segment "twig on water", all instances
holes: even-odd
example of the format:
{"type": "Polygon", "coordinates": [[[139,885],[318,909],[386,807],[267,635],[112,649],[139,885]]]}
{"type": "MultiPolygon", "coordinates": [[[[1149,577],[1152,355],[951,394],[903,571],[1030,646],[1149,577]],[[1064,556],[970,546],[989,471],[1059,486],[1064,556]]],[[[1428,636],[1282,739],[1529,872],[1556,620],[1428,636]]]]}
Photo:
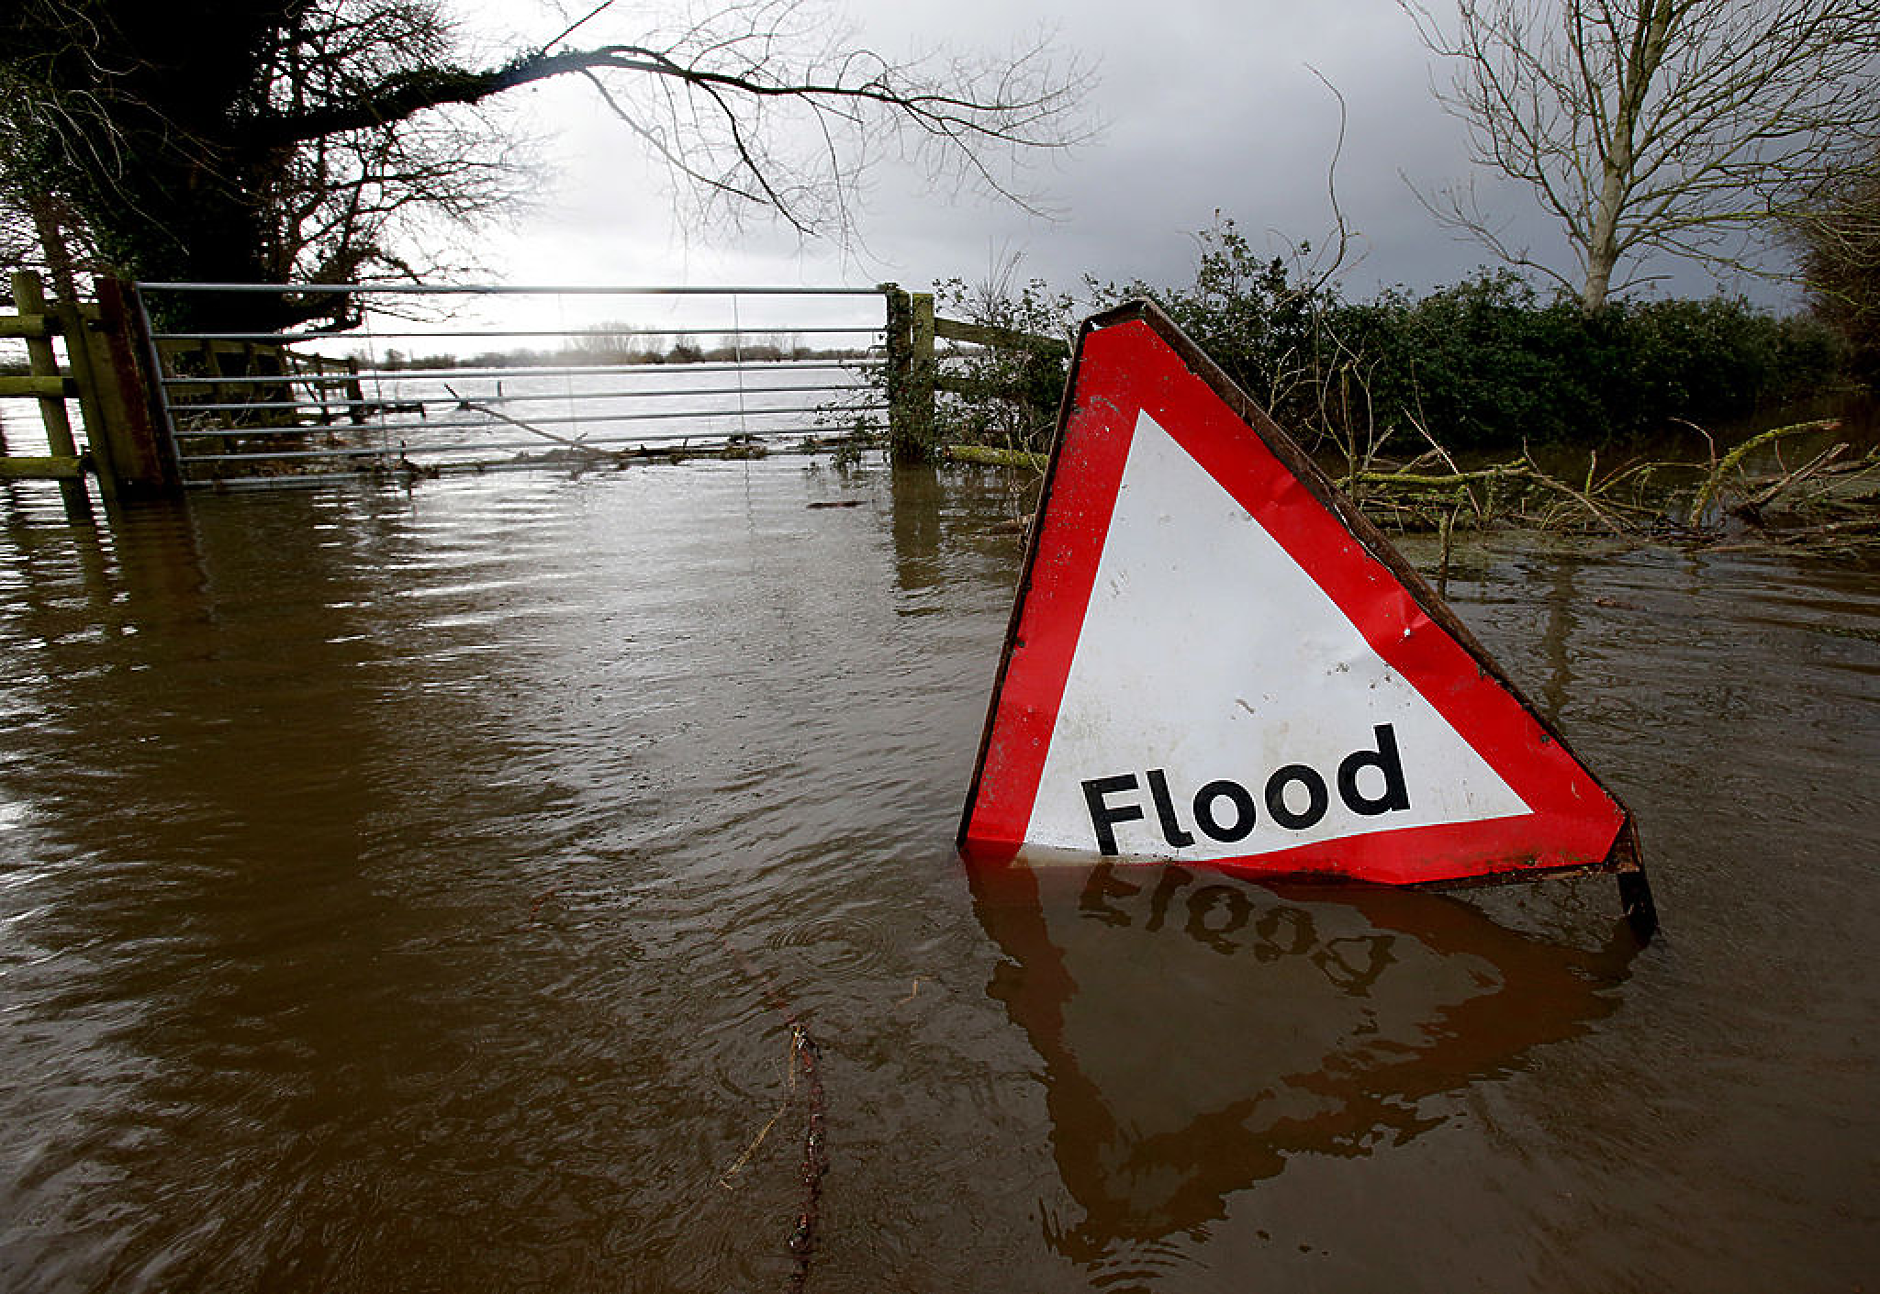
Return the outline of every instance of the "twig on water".
{"type": "MultiPolygon", "coordinates": [[[[825,1097],[820,1070],[820,1051],[809,1030],[771,980],[722,934],[721,941],[746,975],[761,989],[772,1008],[785,1020],[790,1030],[790,1094],[794,1096],[797,1073],[801,1073],[807,1093],[807,1110],[800,1175],[802,1194],[797,1220],[787,1244],[795,1264],[787,1288],[794,1292],[805,1289],[818,1236],[822,1182],[828,1168],[825,1097]]],[[[721,1184],[739,1169],[777,1120],[774,1116],[735,1165],[721,1179],[721,1184]]]]}
{"type": "Polygon", "coordinates": [[[793,1031],[786,1053],[785,1061],[786,1075],[786,1095],[776,1111],[732,1164],[720,1177],[720,1185],[729,1190],[734,1189],[732,1180],[743,1168],[787,1110],[796,1092],[799,1069],[796,1037],[793,1031]]]}

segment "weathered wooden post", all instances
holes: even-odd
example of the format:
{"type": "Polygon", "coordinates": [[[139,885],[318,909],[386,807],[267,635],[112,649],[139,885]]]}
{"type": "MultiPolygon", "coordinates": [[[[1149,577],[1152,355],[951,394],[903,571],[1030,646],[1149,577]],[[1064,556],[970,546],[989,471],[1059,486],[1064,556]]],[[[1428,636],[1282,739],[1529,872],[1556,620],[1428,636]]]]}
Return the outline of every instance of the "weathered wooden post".
{"type": "Polygon", "coordinates": [[[897,465],[928,462],[933,453],[934,331],[933,301],[930,294],[911,294],[892,283],[880,285],[887,302],[886,336],[890,460],[897,465]]]}
{"type": "Polygon", "coordinates": [[[10,277],[16,307],[22,319],[29,360],[31,393],[37,397],[53,463],[61,467],[71,465],[71,475],[59,472],[61,490],[68,518],[79,519],[90,516],[90,502],[83,479],[81,462],[64,402],[70,389],[61,369],[50,337],[59,329],[46,301],[40,276],[34,271],[17,271],[10,277]]]}
{"type": "Polygon", "coordinates": [[[117,501],[120,476],[112,418],[101,397],[101,376],[91,326],[95,321],[95,311],[87,311],[76,298],[62,295],[53,303],[53,311],[65,340],[66,355],[85,427],[92,469],[97,478],[101,494],[108,504],[117,501]]]}
{"type": "Polygon", "coordinates": [[[355,426],[364,426],[367,420],[364,404],[363,389],[359,376],[360,370],[359,362],[356,358],[348,357],[342,361],[345,371],[349,376],[341,389],[348,402],[349,420],[355,426]]]}
{"type": "Polygon", "coordinates": [[[910,362],[911,302],[908,294],[895,283],[879,284],[885,299],[885,384],[888,403],[889,440],[891,455],[897,455],[906,436],[905,429],[910,362]]]}
{"type": "Polygon", "coordinates": [[[113,278],[100,277],[96,283],[97,306],[86,320],[84,336],[90,357],[91,380],[101,430],[94,434],[94,448],[100,439],[108,443],[112,468],[119,491],[140,496],[180,492],[182,484],[160,405],[159,373],[154,367],[154,352],[128,284],[113,278]]]}
{"type": "Polygon", "coordinates": [[[935,398],[937,365],[935,354],[935,316],[933,295],[929,293],[915,293],[910,295],[909,431],[913,453],[903,461],[923,463],[933,459],[935,452],[935,398]]]}
{"type": "Polygon", "coordinates": [[[48,303],[37,273],[15,273],[11,282],[20,317],[0,321],[0,334],[27,340],[32,377],[0,380],[0,393],[38,397],[51,455],[45,459],[0,459],[0,475],[60,479],[72,515],[90,515],[82,478],[88,470],[98,477],[101,492],[109,503],[128,494],[162,493],[180,489],[180,481],[161,422],[156,383],[142,357],[149,351],[138,326],[139,315],[126,304],[126,285],[101,277],[96,305],[66,299],[48,303]],[[76,397],[83,414],[89,453],[80,456],[65,402],[76,397]],[[64,336],[69,374],[60,370],[51,337],[64,336]]]}

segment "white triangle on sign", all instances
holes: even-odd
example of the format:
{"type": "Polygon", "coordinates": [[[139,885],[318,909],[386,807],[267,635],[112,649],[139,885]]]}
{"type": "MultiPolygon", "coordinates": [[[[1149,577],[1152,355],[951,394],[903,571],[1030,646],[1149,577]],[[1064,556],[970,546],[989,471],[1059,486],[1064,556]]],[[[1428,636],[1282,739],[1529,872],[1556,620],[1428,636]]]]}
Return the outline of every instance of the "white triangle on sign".
{"type": "Polygon", "coordinates": [[[1531,809],[1431,704],[1371,646],[1339,606],[1234,497],[1145,411],[1138,416],[1025,835],[1036,846],[1183,860],[1243,858],[1384,830],[1477,822],[1529,813],[1531,809]],[[1224,615],[1223,599],[1242,602],[1224,615]]]}

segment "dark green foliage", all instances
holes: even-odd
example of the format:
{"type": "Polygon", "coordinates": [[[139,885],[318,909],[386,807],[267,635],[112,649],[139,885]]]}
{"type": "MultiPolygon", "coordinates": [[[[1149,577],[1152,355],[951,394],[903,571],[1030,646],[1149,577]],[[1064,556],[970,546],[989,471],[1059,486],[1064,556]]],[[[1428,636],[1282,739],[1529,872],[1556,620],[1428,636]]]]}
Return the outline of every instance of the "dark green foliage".
{"type": "Polygon", "coordinates": [[[1012,346],[959,348],[941,361],[940,375],[951,387],[937,395],[935,405],[936,438],[940,444],[976,444],[1041,453],[1050,450],[1067,373],[1067,361],[1076,326],[1076,304],[1070,295],[1052,292],[1043,281],[1034,278],[1014,292],[1003,285],[972,287],[957,278],[936,285],[934,296],[937,315],[1022,335],[1027,341],[1012,346]]]}
{"type": "MultiPolygon", "coordinates": [[[[1323,400],[1334,395],[1343,368],[1351,359],[1326,327],[1337,300],[1329,288],[1290,269],[1285,259],[1258,257],[1231,218],[1219,218],[1213,227],[1197,235],[1199,255],[1195,282],[1187,288],[1160,289],[1138,280],[1125,285],[1089,283],[1098,304],[1113,304],[1132,297],[1150,297],[1236,382],[1280,420],[1298,427],[1319,425],[1323,400]]],[[[1303,243],[1297,250],[1302,258],[1311,252],[1303,243]]]]}
{"type": "Polygon", "coordinates": [[[1531,285],[1509,272],[1499,270],[1417,299],[1401,292],[1386,293],[1373,303],[1335,307],[1333,325],[1351,347],[1371,360],[1371,395],[1379,423],[1406,426],[1415,418],[1451,448],[1521,443],[1597,443],[1657,434],[1682,421],[1717,425],[1745,419],[1764,409],[1823,394],[1839,382],[1841,355],[1827,331],[1802,318],[1783,319],[1755,309],[1742,299],[1674,300],[1613,304],[1590,316],[1574,301],[1541,302],[1531,285]]]}
{"type": "Polygon", "coordinates": [[[1683,422],[1717,426],[1752,418],[1758,411],[1830,393],[1846,383],[1846,349],[1826,325],[1806,317],[1778,318],[1738,298],[1620,302],[1588,315],[1575,300],[1546,299],[1512,270],[1491,271],[1421,296],[1394,288],[1367,302],[1344,302],[1330,286],[1299,271],[1306,249],[1294,261],[1258,258],[1230,219],[1203,233],[1194,285],[1162,291],[1142,284],[1092,286],[1100,304],[1139,294],[1153,297],[1197,343],[1284,426],[1306,441],[1363,446],[1387,434],[1392,447],[1413,453],[1425,444],[1417,424],[1450,449],[1553,443],[1598,444],[1662,433],[1683,422]]]}

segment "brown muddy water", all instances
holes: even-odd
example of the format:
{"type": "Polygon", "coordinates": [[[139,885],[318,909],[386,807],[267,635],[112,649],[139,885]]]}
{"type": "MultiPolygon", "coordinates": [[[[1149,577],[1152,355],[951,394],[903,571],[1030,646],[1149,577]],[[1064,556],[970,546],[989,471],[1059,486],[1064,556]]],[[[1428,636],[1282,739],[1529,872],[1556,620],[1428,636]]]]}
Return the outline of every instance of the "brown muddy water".
{"type": "Polygon", "coordinates": [[[1020,556],[998,479],[851,473],[774,460],[567,477],[516,474],[380,488],[201,496],[100,531],[66,526],[54,495],[16,486],[0,520],[0,1278],[7,1291],[1022,1290],[1860,1290],[1880,1273],[1880,796],[1880,571],[1771,555],[1589,550],[1500,536],[1465,552],[1448,589],[1460,612],[1639,814],[1665,932],[1641,952],[1617,933],[1615,891],[1603,880],[1445,894],[1270,888],[1178,868],[1053,873],[1039,884],[974,882],[951,850],[1020,556]],[[805,1203],[805,1128],[820,1110],[828,1154],[806,1267],[789,1248],[805,1203]],[[820,1096],[790,1056],[791,1018],[820,1046],[820,1096]]]}

